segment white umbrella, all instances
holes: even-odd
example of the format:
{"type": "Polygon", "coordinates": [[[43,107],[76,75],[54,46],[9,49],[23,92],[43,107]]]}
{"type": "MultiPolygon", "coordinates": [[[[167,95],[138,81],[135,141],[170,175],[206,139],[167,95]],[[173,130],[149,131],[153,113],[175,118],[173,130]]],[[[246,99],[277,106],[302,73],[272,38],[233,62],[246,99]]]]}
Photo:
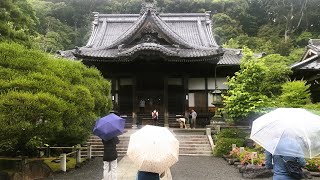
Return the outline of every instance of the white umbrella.
{"type": "Polygon", "coordinates": [[[128,147],[127,154],[130,159],[136,164],[137,164],[140,170],[149,172],[162,173],[178,161],[179,153],[179,142],[168,129],[169,128],[154,126],[147,125],[131,135],[128,147]]]}
{"type": "Polygon", "coordinates": [[[253,123],[250,138],[263,147],[273,155],[278,155],[298,157],[312,158],[319,154],[320,154],[320,117],[304,109],[298,108],[279,108],[260,117],[253,121],[253,123]]]}

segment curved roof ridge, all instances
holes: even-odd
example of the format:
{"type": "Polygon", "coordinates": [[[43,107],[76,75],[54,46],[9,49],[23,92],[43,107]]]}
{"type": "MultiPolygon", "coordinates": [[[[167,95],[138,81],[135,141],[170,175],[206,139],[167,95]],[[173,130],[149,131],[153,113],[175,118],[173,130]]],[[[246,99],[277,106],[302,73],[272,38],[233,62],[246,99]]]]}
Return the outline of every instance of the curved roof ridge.
{"type": "Polygon", "coordinates": [[[167,35],[172,39],[177,41],[179,43],[177,44],[183,45],[188,48],[194,48],[193,46],[182,38],[172,30],[171,29],[167,24],[168,23],[166,23],[162,20],[161,19],[159,16],[153,13],[152,12],[152,16],[157,26],[167,35]]]}
{"type": "Polygon", "coordinates": [[[170,28],[168,24],[161,19],[158,15],[154,14],[153,13],[154,19],[158,22],[156,22],[159,27],[163,30],[166,31],[166,34],[172,36],[170,37],[174,39],[179,41],[178,42],[182,45],[187,46],[185,47],[191,48],[207,50],[212,50],[213,48],[202,46],[201,46],[188,42],[181,37],[170,28]]]}
{"type": "MultiPolygon", "coordinates": [[[[116,46],[119,45],[125,40],[136,32],[145,21],[147,16],[146,14],[143,14],[136,22],[129,27],[127,31],[122,34],[122,35],[109,45],[105,46],[98,47],[96,48],[92,48],[93,50],[97,50],[108,49],[116,46]]],[[[86,49],[82,49],[80,50],[84,50],[86,49]]]]}
{"type": "Polygon", "coordinates": [[[119,56],[123,56],[133,54],[139,51],[144,50],[150,50],[159,51],[165,54],[165,55],[172,56],[177,56],[177,52],[175,51],[173,51],[161,45],[154,43],[142,43],[120,53],[118,53],[119,56]]]}

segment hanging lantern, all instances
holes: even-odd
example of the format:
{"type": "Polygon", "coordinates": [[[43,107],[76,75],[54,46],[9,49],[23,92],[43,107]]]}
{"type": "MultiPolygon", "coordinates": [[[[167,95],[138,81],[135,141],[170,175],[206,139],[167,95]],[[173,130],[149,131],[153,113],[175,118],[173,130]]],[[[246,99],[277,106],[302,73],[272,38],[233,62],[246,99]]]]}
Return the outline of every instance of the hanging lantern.
{"type": "Polygon", "coordinates": [[[216,90],[212,91],[213,96],[213,100],[212,104],[215,105],[222,104],[222,95],[221,97],[222,92],[220,90],[214,89],[216,90]]]}

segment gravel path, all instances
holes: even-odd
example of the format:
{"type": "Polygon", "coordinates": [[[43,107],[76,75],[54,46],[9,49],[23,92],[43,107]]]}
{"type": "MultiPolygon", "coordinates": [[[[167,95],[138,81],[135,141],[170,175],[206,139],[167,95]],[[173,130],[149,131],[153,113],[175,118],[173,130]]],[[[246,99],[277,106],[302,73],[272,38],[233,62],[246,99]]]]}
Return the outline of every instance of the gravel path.
{"type": "MultiPolygon", "coordinates": [[[[174,180],[210,180],[214,179],[221,180],[243,180],[243,179],[237,169],[232,166],[229,166],[226,161],[221,158],[211,157],[202,157],[184,156],[180,156],[179,160],[176,164],[171,167],[171,173],[174,180]]],[[[66,173],[59,173],[55,174],[53,178],[49,178],[46,180],[101,180],[102,176],[102,158],[96,158],[89,162],[80,168],[71,171],[66,173]]],[[[265,178],[261,180],[270,180],[273,178],[265,178]]],[[[320,178],[315,178],[312,179],[320,180],[320,178]]],[[[118,159],[119,162],[121,159],[118,159]]],[[[134,180],[135,178],[131,179],[134,180]]]]}
{"type": "MultiPolygon", "coordinates": [[[[232,166],[228,165],[226,161],[221,158],[213,157],[201,157],[179,156],[179,162],[172,167],[171,170],[173,180],[210,180],[214,179],[221,180],[242,180],[241,175],[237,169],[232,166]]],[[[264,180],[269,180],[268,178],[264,180]]]]}

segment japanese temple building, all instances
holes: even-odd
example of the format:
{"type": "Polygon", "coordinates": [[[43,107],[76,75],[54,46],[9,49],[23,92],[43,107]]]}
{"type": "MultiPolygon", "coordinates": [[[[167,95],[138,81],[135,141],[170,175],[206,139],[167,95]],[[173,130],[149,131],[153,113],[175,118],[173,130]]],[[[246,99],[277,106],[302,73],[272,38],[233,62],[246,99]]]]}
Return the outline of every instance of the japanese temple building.
{"type": "Polygon", "coordinates": [[[107,79],[112,81],[112,97],[115,109],[122,115],[132,116],[134,124],[140,116],[139,104],[140,100],[145,100],[144,112],[151,116],[151,110],[157,109],[164,122],[164,126],[170,126],[169,116],[181,115],[194,108],[201,117],[202,113],[206,114],[208,119],[215,106],[211,104],[213,96],[211,92],[216,89],[226,91],[227,87],[224,83],[227,75],[231,75],[236,71],[231,69],[230,73],[224,69],[230,64],[236,63],[236,69],[240,68],[238,64],[241,54],[238,50],[231,50],[226,53],[216,42],[212,33],[212,25],[209,12],[203,13],[180,13],[158,14],[153,0],[146,0],[143,4],[140,14],[104,14],[94,13],[91,36],[86,45],[75,50],[74,55],[86,65],[97,67],[107,79]],[[222,68],[216,68],[219,63],[222,68]]]}
{"type": "MultiPolygon", "coordinates": [[[[226,84],[227,76],[233,76],[235,72],[239,70],[240,60],[243,55],[239,49],[223,49],[216,42],[212,33],[212,23],[210,17],[210,12],[200,13],[178,13],[158,14],[154,0],[145,0],[139,14],[104,14],[94,13],[91,35],[86,45],[73,51],[74,56],[88,66],[95,66],[102,72],[103,76],[112,82],[112,89],[111,94],[115,110],[119,112],[120,115],[130,117],[134,126],[146,116],[151,118],[151,111],[156,109],[159,113],[163,126],[173,127],[176,115],[184,115],[193,108],[198,114],[198,124],[205,126],[209,123],[215,107],[212,103],[213,99],[213,92],[226,92],[228,88],[226,84]],[[142,99],[146,104],[142,113],[139,105],[142,99]]],[[[293,65],[294,77],[303,78],[312,83],[311,93],[319,94],[320,89],[318,83],[320,82],[318,73],[319,69],[320,40],[311,40],[306,52],[301,61],[293,65]]],[[[312,97],[316,101],[320,101],[320,98],[312,97]]]]}

